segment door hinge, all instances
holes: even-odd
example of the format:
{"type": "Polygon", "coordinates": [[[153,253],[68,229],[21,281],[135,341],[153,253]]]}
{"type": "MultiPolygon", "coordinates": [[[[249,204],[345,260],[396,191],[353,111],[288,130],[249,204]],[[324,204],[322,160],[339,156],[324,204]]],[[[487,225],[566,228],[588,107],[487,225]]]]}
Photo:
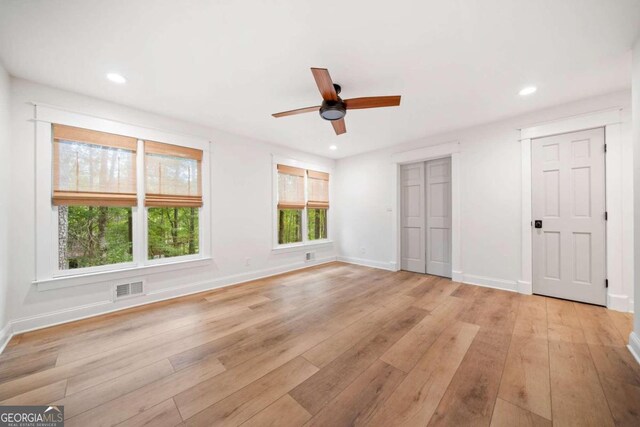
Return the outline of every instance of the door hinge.
{"type": "Polygon", "coordinates": [[[605,279],[605,287],[608,288],[608,279],[605,279]]]}
{"type": "Polygon", "coordinates": [[[604,151],[606,154],[607,150],[607,144],[604,144],[604,151]]]}
{"type": "Polygon", "coordinates": [[[608,221],[608,213],[609,212],[605,211],[604,216],[605,221],[608,221]]]}

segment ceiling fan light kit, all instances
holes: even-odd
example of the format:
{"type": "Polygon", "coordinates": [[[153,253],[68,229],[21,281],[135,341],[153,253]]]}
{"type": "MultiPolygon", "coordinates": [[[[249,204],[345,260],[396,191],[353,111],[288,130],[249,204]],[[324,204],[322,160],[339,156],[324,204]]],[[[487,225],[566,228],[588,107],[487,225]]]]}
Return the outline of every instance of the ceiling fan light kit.
{"type": "Polygon", "coordinates": [[[338,96],[341,91],[340,85],[333,83],[331,78],[327,69],[321,68],[310,68],[323,99],[321,106],[311,107],[307,107],[273,114],[272,116],[276,118],[305,113],[315,111],[319,111],[320,116],[324,119],[331,122],[335,132],[338,135],[346,133],[346,126],[344,117],[349,109],[361,109],[399,106],[400,102],[401,96],[366,97],[343,100],[338,96]]]}
{"type": "Polygon", "coordinates": [[[342,119],[346,114],[346,107],[342,99],[337,101],[323,101],[319,111],[321,117],[326,120],[332,121],[342,119]]]}

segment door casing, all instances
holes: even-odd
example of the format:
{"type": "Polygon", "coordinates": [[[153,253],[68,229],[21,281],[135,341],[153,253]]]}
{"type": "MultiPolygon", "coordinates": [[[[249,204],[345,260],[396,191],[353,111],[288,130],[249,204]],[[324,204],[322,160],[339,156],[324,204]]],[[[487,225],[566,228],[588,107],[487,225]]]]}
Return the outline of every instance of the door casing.
{"type": "Polygon", "coordinates": [[[611,211],[619,207],[622,195],[619,190],[623,184],[618,163],[621,159],[622,133],[622,108],[617,107],[609,109],[545,122],[520,129],[521,163],[521,277],[517,282],[517,290],[524,294],[532,294],[532,278],[533,274],[532,241],[533,229],[531,225],[532,217],[531,139],[603,127],[605,128],[605,141],[608,147],[606,162],[606,187],[608,220],[606,226],[607,232],[606,236],[607,256],[606,262],[608,282],[607,295],[607,307],[613,309],[626,312],[630,311],[630,299],[623,287],[623,256],[620,250],[622,243],[622,218],[618,212],[611,211]]]}

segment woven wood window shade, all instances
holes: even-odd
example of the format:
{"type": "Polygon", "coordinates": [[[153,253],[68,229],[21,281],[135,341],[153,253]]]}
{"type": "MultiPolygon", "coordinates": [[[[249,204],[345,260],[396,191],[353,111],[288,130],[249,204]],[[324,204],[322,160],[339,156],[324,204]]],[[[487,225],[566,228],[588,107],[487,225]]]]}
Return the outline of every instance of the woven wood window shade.
{"type": "Polygon", "coordinates": [[[278,173],[278,209],[304,209],[305,205],[304,182],[305,170],[298,168],[282,165],[277,165],[278,173]]]}
{"type": "Polygon", "coordinates": [[[52,201],[54,205],[124,206],[135,206],[137,202],[136,189],[136,155],[137,139],[129,137],[63,125],[53,124],[53,190],[52,201]]]}
{"type": "Polygon", "coordinates": [[[201,167],[203,152],[200,150],[145,140],[145,206],[152,207],[202,207],[203,203],[202,196],[201,167]]]}
{"type": "Polygon", "coordinates": [[[307,189],[308,197],[307,206],[308,208],[323,209],[329,209],[329,174],[310,170],[308,170],[307,189]]]}

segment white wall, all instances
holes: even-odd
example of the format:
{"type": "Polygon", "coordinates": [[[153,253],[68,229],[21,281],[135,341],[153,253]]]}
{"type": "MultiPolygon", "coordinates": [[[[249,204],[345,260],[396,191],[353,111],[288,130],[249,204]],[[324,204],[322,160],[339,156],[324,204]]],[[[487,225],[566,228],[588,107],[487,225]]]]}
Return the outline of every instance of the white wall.
{"type": "MultiPolygon", "coordinates": [[[[334,161],[297,152],[292,150],[147,113],[111,103],[13,78],[11,82],[11,160],[12,166],[9,229],[11,281],[8,303],[8,316],[15,332],[115,309],[119,307],[196,291],[308,265],[304,260],[304,250],[282,253],[272,252],[272,154],[333,168],[334,161]],[[211,159],[212,189],[212,265],[169,273],[147,275],[147,289],[151,296],[114,303],[110,302],[112,290],[108,284],[95,284],[39,292],[33,284],[35,270],[34,223],[34,161],[35,155],[33,114],[34,108],[30,101],[59,106],[81,113],[169,131],[186,133],[213,141],[211,159]],[[251,266],[245,266],[245,258],[251,258],[251,266]]],[[[316,248],[316,262],[335,259],[336,253],[332,245],[316,248]]]]}
{"type": "MultiPolygon", "coordinates": [[[[635,44],[633,51],[632,86],[633,139],[634,197],[635,227],[634,231],[635,241],[635,255],[634,260],[635,270],[640,272],[640,39],[638,39],[635,44]]],[[[635,276],[634,288],[636,296],[635,301],[634,330],[631,334],[629,340],[629,347],[640,364],[640,273],[635,276]]]]}
{"type": "Polygon", "coordinates": [[[4,337],[7,335],[3,331],[7,325],[6,304],[8,291],[9,279],[8,269],[9,267],[9,241],[8,237],[9,223],[8,217],[9,211],[9,199],[5,196],[8,192],[10,187],[10,170],[11,164],[9,152],[10,148],[10,134],[9,130],[10,126],[9,114],[10,104],[10,79],[8,74],[0,63],[0,309],[0,349],[4,344],[4,337]]]}
{"type": "MultiPolygon", "coordinates": [[[[339,233],[337,237],[340,256],[344,259],[392,269],[396,267],[392,232],[395,204],[392,193],[393,170],[391,164],[392,154],[427,146],[456,141],[460,143],[461,257],[463,278],[470,282],[516,289],[521,272],[521,152],[519,128],[542,122],[613,107],[623,107],[622,144],[618,152],[630,153],[630,92],[624,91],[497,122],[427,138],[391,148],[339,160],[337,167],[336,205],[349,206],[338,210],[339,233]]],[[[633,239],[624,237],[632,235],[633,209],[627,202],[615,213],[622,216],[623,256],[630,260],[633,253],[633,239]]],[[[631,200],[632,186],[625,184],[631,182],[632,168],[631,157],[618,156],[625,186],[621,189],[624,197],[631,200]]],[[[626,265],[622,274],[622,288],[628,297],[632,298],[633,267],[626,265]]]]}

